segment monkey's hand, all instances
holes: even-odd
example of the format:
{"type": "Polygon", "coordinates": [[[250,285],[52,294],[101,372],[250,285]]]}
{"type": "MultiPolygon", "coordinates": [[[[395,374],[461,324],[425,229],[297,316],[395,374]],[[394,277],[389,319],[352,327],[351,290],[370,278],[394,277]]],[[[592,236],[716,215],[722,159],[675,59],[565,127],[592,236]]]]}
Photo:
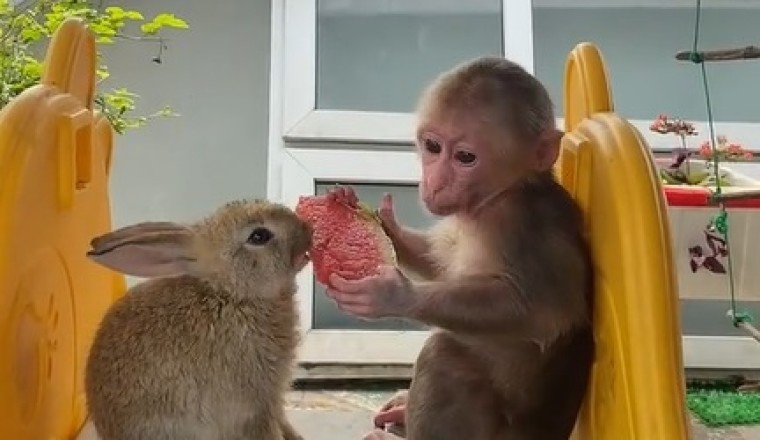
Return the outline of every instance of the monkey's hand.
{"type": "Polygon", "coordinates": [[[333,287],[327,290],[327,295],[335,301],[339,309],[359,317],[374,319],[386,317],[407,317],[415,307],[418,299],[412,288],[411,282],[394,266],[380,266],[378,275],[369,276],[359,280],[347,280],[334,273],[330,278],[330,282],[333,287]]]}
{"type": "Polygon", "coordinates": [[[352,187],[348,186],[336,186],[327,191],[327,198],[331,199],[344,204],[351,207],[357,207],[359,203],[358,197],[352,187]]]}
{"type": "Polygon", "coordinates": [[[408,390],[403,390],[398,392],[390,399],[385,403],[374,417],[373,422],[376,427],[381,428],[390,423],[398,425],[403,425],[405,422],[406,404],[408,399],[408,390]]]}
{"type": "Polygon", "coordinates": [[[429,279],[435,278],[437,274],[437,268],[429,257],[430,251],[430,244],[425,233],[415,231],[399,223],[395,215],[392,197],[390,193],[384,194],[377,212],[384,230],[391,240],[395,249],[401,267],[409,269],[424,278],[429,279]]]}
{"type": "Polygon", "coordinates": [[[400,239],[399,234],[400,226],[397,221],[394,210],[392,195],[389,193],[385,193],[382,198],[377,213],[387,234],[394,240],[400,239]]]}

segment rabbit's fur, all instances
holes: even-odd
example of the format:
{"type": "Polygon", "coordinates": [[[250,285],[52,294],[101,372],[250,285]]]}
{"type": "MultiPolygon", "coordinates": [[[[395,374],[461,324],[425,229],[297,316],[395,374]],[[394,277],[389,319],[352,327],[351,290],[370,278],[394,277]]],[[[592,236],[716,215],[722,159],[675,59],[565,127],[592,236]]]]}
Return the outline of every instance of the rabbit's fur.
{"type": "Polygon", "coordinates": [[[284,415],[284,393],[290,385],[292,364],[299,339],[297,311],[294,300],[296,274],[306,265],[312,230],[287,207],[262,200],[231,202],[197,224],[185,226],[167,222],[140,223],[94,238],[89,258],[124,274],[153,278],[133,287],[109,309],[98,328],[87,361],[85,387],[90,416],[102,440],[295,440],[300,438],[284,415]],[[265,231],[272,232],[270,241],[265,231]]]}

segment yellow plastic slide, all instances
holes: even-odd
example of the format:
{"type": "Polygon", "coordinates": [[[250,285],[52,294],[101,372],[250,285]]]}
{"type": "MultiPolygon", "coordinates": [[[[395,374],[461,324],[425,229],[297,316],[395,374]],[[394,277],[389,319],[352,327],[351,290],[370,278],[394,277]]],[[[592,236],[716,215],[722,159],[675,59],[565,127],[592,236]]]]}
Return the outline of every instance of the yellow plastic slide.
{"type": "MultiPolygon", "coordinates": [[[[89,239],[111,229],[108,183],[112,144],[112,126],[92,109],[95,83],[96,52],[93,37],[77,19],[70,19],[57,31],[48,52],[42,84],[28,89],[0,113],[0,418],[0,440],[66,440],[74,438],[87,417],[82,384],[87,351],[97,325],[110,303],[124,292],[124,278],[85,260],[89,239]]],[[[580,440],[683,440],[688,438],[684,393],[677,294],[665,204],[650,151],[635,128],[614,113],[603,61],[595,46],[581,43],[569,56],[566,73],[565,96],[567,133],[556,170],[563,184],[574,193],[586,211],[599,273],[596,334],[599,346],[591,387],[578,424],[576,438],[580,440]]]]}
{"type": "Polygon", "coordinates": [[[565,135],[560,159],[556,170],[562,184],[572,192],[585,211],[598,273],[595,308],[597,352],[592,381],[577,427],[576,440],[684,440],[689,438],[681,342],[678,294],[665,199],[651,152],[641,135],[631,124],[613,112],[611,92],[603,59],[598,49],[592,44],[581,43],[569,54],[565,74],[565,135]]]}

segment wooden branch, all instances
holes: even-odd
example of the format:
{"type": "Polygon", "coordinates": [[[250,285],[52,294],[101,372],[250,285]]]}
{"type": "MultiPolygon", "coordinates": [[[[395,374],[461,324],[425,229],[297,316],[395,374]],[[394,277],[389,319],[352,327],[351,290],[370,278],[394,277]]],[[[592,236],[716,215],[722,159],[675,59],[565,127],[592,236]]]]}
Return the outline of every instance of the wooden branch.
{"type": "Polygon", "coordinates": [[[739,200],[743,200],[760,199],[760,189],[754,188],[753,189],[741,190],[726,192],[719,194],[711,194],[709,198],[712,204],[717,204],[722,201],[739,200]]]}
{"type": "Polygon", "coordinates": [[[760,342],[760,331],[753,326],[747,322],[741,322],[737,323],[738,327],[743,329],[744,330],[751,336],[759,342],[760,342]]]}
{"type": "MultiPolygon", "coordinates": [[[[760,58],[760,46],[748,46],[743,48],[727,49],[704,51],[698,52],[699,55],[702,61],[708,62],[713,61],[728,61],[754,59],[760,58]]],[[[680,61],[691,61],[692,51],[680,51],[675,56],[676,59],[680,61]]]]}
{"type": "Polygon", "coordinates": [[[760,393],[760,382],[747,382],[737,388],[737,391],[744,393],[760,393]]]}

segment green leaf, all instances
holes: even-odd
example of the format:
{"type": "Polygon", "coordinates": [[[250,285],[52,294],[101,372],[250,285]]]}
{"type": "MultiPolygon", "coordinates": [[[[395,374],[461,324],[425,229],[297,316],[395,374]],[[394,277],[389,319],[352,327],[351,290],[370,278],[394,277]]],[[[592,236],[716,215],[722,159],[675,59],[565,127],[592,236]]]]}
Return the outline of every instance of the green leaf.
{"type": "Polygon", "coordinates": [[[124,16],[128,19],[135,20],[144,20],[144,16],[138,11],[126,11],[124,16]]]}
{"type": "MultiPolygon", "coordinates": [[[[41,65],[27,65],[29,66],[25,66],[24,72],[27,76],[39,79],[42,75],[43,70],[41,65]]],[[[24,89],[26,88],[25,86],[24,89]]]]}
{"type": "Polygon", "coordinates": [[[127,15],[124,9],[118,6],[110,6],[105,8],[105,13],[109,15],[110,17],[115,18],[123,18],[127,15]]]}
{"type": "Polygon", "coordinates": [[[147,35],[154,35],[160,30],[161,26],[157,24],[153,23],[145,23],[141,25],[141,32],[142,32],[147,35]]]}
{"type": "Polygon", "coordinates": [[[98,23],[91,23],[90,28],[95,34],[102,36],[116,36],[116,31],[112,28],[108,26],[98,23]]]}
{"type": "Polygon", "coordinates": [[[11,13],[12,12],[12,8],[8,0],[0,0],[0,15],[7,15],[11,13]]]}
{"type": "Polygon", "coordinates": [[[96,69],[96,73],[100,81],[102,81],[110,77],[110,73],[105,69],[100,68],[102,69],[96,69]]]}
{"type": "Polygon", "coordinates": [[[140,96],[136,94],[131,92],[125,88],[118,88],[111,91],[115,95],[128,97],[132,97],[135,98],[140,96]]]}
{"type": "Polygon", "coordinates": [[[32,41],[40,39],[43,35],[42,31],[37,28],[34,27],[30,28],[25,28],[21,30],[21,37],[26,41],[32,41]]]}
{"type": "Polygon", "coordinates": [[[156,16],[153,20],[153,22],[160,25],[174,28],[185,29],[189,28],[188,24],[183,20],[177,17],[173,14],[167,13],[161,13],[156,16]]]}
{"type": "Polygon", "coordinates": [[[174,117],[179,116],[179,114],[173,111],[170,107],[166,106],[154,114],[157,116],[162,117],[174,117]]]}

